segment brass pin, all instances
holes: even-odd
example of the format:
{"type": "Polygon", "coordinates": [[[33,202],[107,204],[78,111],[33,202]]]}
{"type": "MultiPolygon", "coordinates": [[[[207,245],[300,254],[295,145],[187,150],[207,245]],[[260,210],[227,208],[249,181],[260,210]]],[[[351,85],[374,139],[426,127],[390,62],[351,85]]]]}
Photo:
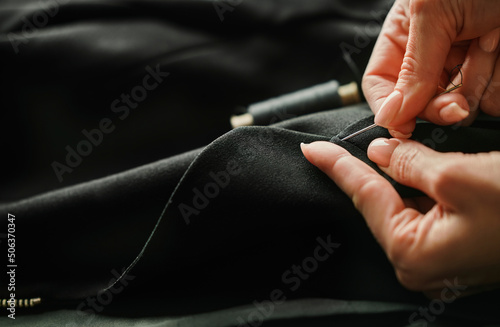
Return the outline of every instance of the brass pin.
{"type": "Polygon", "coordinates": [[[0,306],[4,308],[11,307],[12,305],[10,304],[14,303],[14,307],[22,308],[23,307],[33,307],[41,303],[41,298],[32,298],[30,299],[13,299],[15,300],[7,299],[0,299],[0,306]]]}

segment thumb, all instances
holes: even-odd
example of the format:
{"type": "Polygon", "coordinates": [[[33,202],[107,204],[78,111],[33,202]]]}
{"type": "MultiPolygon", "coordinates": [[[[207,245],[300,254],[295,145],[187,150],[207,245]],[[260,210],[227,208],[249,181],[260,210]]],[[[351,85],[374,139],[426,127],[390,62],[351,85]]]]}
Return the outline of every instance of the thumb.
{"type": "Polygon", "coordinates": [[[400,125],[406,124],[424,110],[427,104],[434,96],[444,67],[445,61],[457,32],[452,20],[453,14],[450,3],[446,1],[420,1],[410,1],[410,26],[406,50],[398,79],[393,92],[382,105],[375,119],[375,123],[383,127],[396,129],[400,125]]]}
{"type": "Polygon", "coordinates": [[[466,154],[458,152],[443,153],[435,151],[416,141],[405,139],[388,139],[380,138],[372,141],[368,148],[367,154],[372,161],[379,165],[380,169],[393,178],[396,182],[422,191],[444,208],[457,212],[473,212],[487,208],[498,208],[500,173],[500,152],[488,152],[473,154],[466,154]]]}
{"type": "Polygon", "coordinates": [[[463,171],[461,168],[464,164],[464,154],[456,153],[443,153],[437,152],[416,141],[401,139],[386,139],[380,138],[373,141],[368,148],[368,157],[374,162],[378,164],[381,169],[399,183],[422,191],[431,198],[450,209],[457,209],[463,199],[470,198],[470,189],[462,187],[457,187],[457,184],[463,184],[457,180],[463,171]]]}

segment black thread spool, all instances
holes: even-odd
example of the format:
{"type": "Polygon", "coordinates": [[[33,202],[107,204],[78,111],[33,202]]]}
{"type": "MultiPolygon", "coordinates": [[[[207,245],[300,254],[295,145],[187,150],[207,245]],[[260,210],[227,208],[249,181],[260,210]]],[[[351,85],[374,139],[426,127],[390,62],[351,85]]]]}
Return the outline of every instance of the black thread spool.
{"type": "Polygon", "coordinates": [[[233,128],[242,126],[261,125],[266,125],[281,121],[290,118],[311,113],[340,107],[360,102],[361,98],[359,92],[356,81],[348,84],[340,86],[339,81],[333,80],[328,82],[263,101],[248,106],[247,113],[231,117],[231,124],[233,128]]]}

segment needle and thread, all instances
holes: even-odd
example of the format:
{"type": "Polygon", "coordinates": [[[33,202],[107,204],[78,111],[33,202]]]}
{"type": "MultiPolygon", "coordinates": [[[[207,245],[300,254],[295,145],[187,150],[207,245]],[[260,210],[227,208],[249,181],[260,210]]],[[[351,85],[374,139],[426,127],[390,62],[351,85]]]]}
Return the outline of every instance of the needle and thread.
{"type": "Polygon", "coordinates": [[[375,124],[370,125],[347,136],[341,139],[341,141],[344,141],[365,132],[378,126],[378,125],[374,123],[375,124]]]}
{"type": "MultiPolygon", "coordinates": [[[[437,95],[438,96],[448,93],[449,93],[463,86],[463,77],[462,72],[460,68],[463,64],[458,64],[460,65],[455,66],[450,73],[451,76],[457,68],[460,75],[460,83],[458,84],[454,84],[450,77],[450,82],[453,86],[448,89],[445,90],[437,95]]],[[[378,125],[374,123],[374,124],[368,126],[345,137],[340,140],[344,141],[363,133],[374,128],[378,126],[378,125]]]]}

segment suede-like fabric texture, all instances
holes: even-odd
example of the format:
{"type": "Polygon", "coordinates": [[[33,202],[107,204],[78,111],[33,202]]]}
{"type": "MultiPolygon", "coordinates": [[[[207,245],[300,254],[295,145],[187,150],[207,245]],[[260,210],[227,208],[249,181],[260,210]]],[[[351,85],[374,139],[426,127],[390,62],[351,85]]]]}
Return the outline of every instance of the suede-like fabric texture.
{"type": "MultiPolygon", "coordinates": [[[[279,307],[284,316],[270,315],[270,321],[296,318],[294,305],[309,307],[314,318],[307,322],[297,319],[295,323],[313,324],[316,318],[322,323],[327,317],[350,324],[380,319],[381,325],[389,319],[396,319],[401,327],[411,314],[430,302],[417,293],[408,291],[399,285],[384,254],[368,230],[363,219],[336,185],[303,158],[298,144],[345,135],[372,119],[367,108],[360,106],[298,118],[276,127],[251,127],[237,129],[217,139],[204,149],[63,191],[48,194],[2,207],[26,220],[33,216],[29,224],[18,223],[37,248],[26,249],[20,244],[19,255],[31,258],[22,265],[28,271],[37,271],[36,275],[20,274],[21,286],[19,293],[27,297],[38,296],[47,299],[45,309],[67,308],[69,318],[73,309],[99,293],[114,275],[110,271],[129,265],[146,239],[158,216],[147,206],[152,203],[158,214],[167,197],[153,181],[178,175],[169,168],[190,164],[172,196],[145,254],[131,271],[127,286],[106,308],[107,315],[153,317],[159,315],[188,316],[196,320],[202,312],[220,312],[214,316],[225,321],[221,325],[239,325],[227,317],[244,317],[252,312],[252,306],[242,309],[237,307],[267,300],[274,289],[282,290],[287,304],[279,307]],[[283,274],[312,255],[319,238],[337,245],[331,256],[303,279],[283,274]],[[354,113],[365,118],[343,130],[335,118],[354,113]],[[373,313],[373,306],[366,304],[355,318],[349,308],[360,306],[359,301],[375,302],[385,308],[383,312],[373,313]],[[328,129],[318,129],[316,134],[295,130],[293,126],[314,125],[321,120],[328,129]],[[315,298],[348,300],[328,305],[326,311],[317,312],[315,298]],[[68,212],[78,221],[85,221],[88,229],[71,230],[72,221],[66,217],[68,212]],[[201,193],[210,194],[205,202],[195,197],[201,193]],[[181,204],[191,207],[194,211],[180,211],[181,204]],[[136,217],[149,217],[147,222],[136,217]],[[228,180],[220,172],[227,172],[228,180]]],[[[440,143],[440,150],[455,150],[470,142],[470,137],[483,144],[479,149],[498,149],[495,139],[500,131],[475,127],[465,128],[455,134],[452,129],[421,122],[414,133],[416,138],[429,136],[437,128],[443,128],[446,141],[440,143]]],[[[475,324],[478,318],[497,321],[491,306],[498,305],[496,296],[483,294],[447,305],[439,320],[447,322],[459,319],[464,326],[475,324]]],[[[355,154],[373,138],[385,135],[385,130],[376,130],[346,147],[355,154]]]]}
{"type": "MultiPolygon", "coordinates": [[[[34,1],[6,2],[0,5],[1,117],[6,123],[0,137],[6,165],[1,172],[0,226],[7,226],[8,212],[16,216],[16,298],[42,297],[42,304],[32,309],[18,309],[15,321],[0,315],[0,324],[16,326],[286,326],[409,326],[413,314],[436,309],[422,294],[404,289],[397,281],[392,266],[347,196],[329,179],[302,156],[300,142],[333,141],[376,169],[366,156],[366,148],[373,138],[389,135],[380,127],[344,142],[339,139],[373,122],[373,117],[366,103],[290,119],[272,126],[239,128],[229,132],[228,119],[235,107],[333,79],[345,83],[360,77],[344,62],[345,43],[352,46],[352,58],[361,71],[368,60],[377,30],[390,4],[384,1],[272,1],[245,0],[225,13],[222,22],[214,6],[220,1],[61,1],[55,14],[30,35],[25,26],[40,10],[34,1]],[[115,126],[72,171],[58,179],[51,166],[54,161],[64,163],[68,145],[73,148],[105,118],[115,126]],[[140,85],[148,74],[163,80],[128,112],[112,104],[140,85]],[[102,291],[134,262],[132,269],[109,291],[102,291]],[[264,304],[278,298],[272,309],[264,304]]],[[[487,118],[468,128],[442,127],[419,121],[413,138],[440,151],[474,152],[499,150],[499,123],[487,118]]],[[[490,326],[498,323],[499,292],[490,292],[446,303],[444,310],[423,321],[430,326],[490,326]]],[[[404,198],[420,193],[393,183],[404,198]]],[[[0,288],[0,299],[10,296],[5,286],[0,288]]],[[[1,253],[7,254],[6,242],[2,238],[1,253]]]]}

